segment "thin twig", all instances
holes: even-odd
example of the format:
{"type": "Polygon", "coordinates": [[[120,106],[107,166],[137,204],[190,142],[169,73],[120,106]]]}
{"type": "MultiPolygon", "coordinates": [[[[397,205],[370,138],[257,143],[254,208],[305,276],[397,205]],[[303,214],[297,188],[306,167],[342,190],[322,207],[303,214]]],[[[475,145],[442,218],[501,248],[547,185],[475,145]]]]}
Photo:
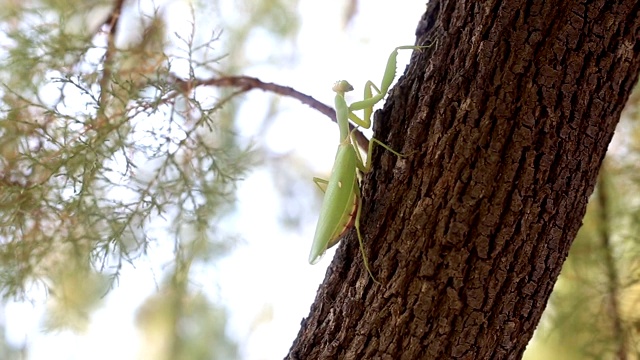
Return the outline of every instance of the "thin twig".
{"type": "Polygon", "coordinates": [[[110,15],[105,23],[109,26],[109,31],[107,43],[107,48],[104,57],[103,73],[100,82],[100,91],[99,106],[100,112],[104,114],[108,94],[109,94],[108,88],[111,77],[113,64],[113,58],[116,51],[115,43],[115,39],[117,32],[120,17],[125,0],[117,0],[115,5],[110,15]]]}
{"type": "MultiPolygon", "coordinates": [[[[194,88],[198,86],[235,87],[240,88],[242,93],[255,89],[271,92],[277,94],[294,98],[303,103],[329,117],[332,121],[337,122],[335,112],[333,108],[315,99],[311,96],[307,95],[287,86],[264,82],[256,78],[247,76],[224,76],[224,77],[205,79],[186,80],[175,78],[175,82],[181,91],[188,93],[194,88]]],[[[364,149],[368,149],[369,140],[350,122],[349,127],[353,132],[359,146],[364,149]]]]}

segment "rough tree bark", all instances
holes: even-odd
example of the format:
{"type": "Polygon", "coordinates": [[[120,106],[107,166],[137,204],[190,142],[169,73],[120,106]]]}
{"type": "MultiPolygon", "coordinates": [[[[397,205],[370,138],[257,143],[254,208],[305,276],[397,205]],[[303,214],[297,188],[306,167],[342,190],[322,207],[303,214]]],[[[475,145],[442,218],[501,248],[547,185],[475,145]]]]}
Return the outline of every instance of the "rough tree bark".
{"type": "Polygon", "coordinates": [[[562,265],[579,228],[603,158],[622,109],[637,79],[640,62],[640,5],[636,0],[558,1],[521,1],[431,0],[417,30],[417,43],[436,45],[414,56],[407,75],[400,81],[377,116],[376,137],[405,153],[416,152],[404,160],[378,149],[374,156],[375,171],[364,179],[362,225],[365,246],[373,272],[383,285],[374,284],[364,269],[353,230],[343,241],[287,358],[293,359],[520,359],[544,309],[562,265]]]}

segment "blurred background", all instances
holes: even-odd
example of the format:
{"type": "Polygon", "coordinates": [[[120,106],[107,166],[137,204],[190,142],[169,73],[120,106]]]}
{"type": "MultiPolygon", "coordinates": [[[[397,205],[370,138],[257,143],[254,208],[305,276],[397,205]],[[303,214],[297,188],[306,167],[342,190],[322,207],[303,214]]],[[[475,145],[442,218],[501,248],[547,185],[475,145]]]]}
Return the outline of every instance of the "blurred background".
{"type": "MultiPolygon", "coordinates": [[[[242,74],[291,87],[331,106],[333,81],[347,78],[356,88],[348,102],[359,98],[367,79],[379,83],[389,54],[396,46],[414,44],[414,31],[425,8],[423,1],[291,0],[156,0],[5,0],[0,3],[0,251],[0,359],[278,359],[285,356],[309,308],[333,254],[332,250],[314,267],[307,260],[322,195],[310,179],[329,176],[338,139],[337,126],[320,113],[292,99],[257,90],[200,86],[187,89],[189,80],[242,74]]],[[[631,98],[616,133],[581,230],[538,330],[526,353],[525,359],[639,358],[640,296],[638,260],[640,212],[640,165],[639,95],[631,98]]],[[[411,51],[400,52],[398,74],[403,72],[411,51]]]]}

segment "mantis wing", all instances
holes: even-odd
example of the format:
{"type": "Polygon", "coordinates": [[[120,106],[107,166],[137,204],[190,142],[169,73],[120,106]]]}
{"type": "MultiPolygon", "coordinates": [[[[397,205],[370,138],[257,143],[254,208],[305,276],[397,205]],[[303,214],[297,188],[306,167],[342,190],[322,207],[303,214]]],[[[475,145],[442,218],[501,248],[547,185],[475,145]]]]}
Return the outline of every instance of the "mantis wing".
{"type": "Polygon", "coordinates": [[[314,238],[309,258],[309,262],[313,264],[317,263],[326,250],[337,243],[344,232],[353,222],[357,207],[359,189],[353,188],[358,186],[356,173],[357,165],[357,159],[354,147],[351,143],[347,142],[340,145],[338,149],[333,169],[326,190],[318,221],[314,238]]]}

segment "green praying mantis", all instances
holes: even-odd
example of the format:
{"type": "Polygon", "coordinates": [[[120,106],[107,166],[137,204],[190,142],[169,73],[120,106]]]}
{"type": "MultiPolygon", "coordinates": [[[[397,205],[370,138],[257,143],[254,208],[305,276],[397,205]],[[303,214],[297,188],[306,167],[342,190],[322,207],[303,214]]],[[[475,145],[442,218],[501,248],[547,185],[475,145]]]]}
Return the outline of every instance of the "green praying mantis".
{"type": "Polygon", "coordinates": [[[374,144],[379,144],[397,156],[404,156],[372,137],[367,150],[366,162],[364,162],[354,139],[354,133],[349,131],[349,118],[358,126],[367,129],[371,127],[371,117],[374,105],[381,101],[387,93],[396,75],[396,71],[398,50],[407,49],[414,49],[418,50],[427,46],[400,46],[395,48],[389,57],[380,88],[370,81],[365,84],[364,99],[347,105],[344,94],[355,89],[345,80],[338,81],[333,87],[333,91],[337,93],[334,100],[337,121],[340,134],[340,140],[333,167],[329,180],[314,178],[315,182],[325,194],[309,258],[309,263],[314,264],[318,262],[327,249],[338,243],[342,237],[351,226],[355,226],[365,267],[372,279],[377,282],[370,269],[366,255],[360,230],[361,196],[358,172],[366,173],[371,170],[371,157],[374,144]],[[362,120],[353,111],[363,110],[364,114],[362,120]]]}

